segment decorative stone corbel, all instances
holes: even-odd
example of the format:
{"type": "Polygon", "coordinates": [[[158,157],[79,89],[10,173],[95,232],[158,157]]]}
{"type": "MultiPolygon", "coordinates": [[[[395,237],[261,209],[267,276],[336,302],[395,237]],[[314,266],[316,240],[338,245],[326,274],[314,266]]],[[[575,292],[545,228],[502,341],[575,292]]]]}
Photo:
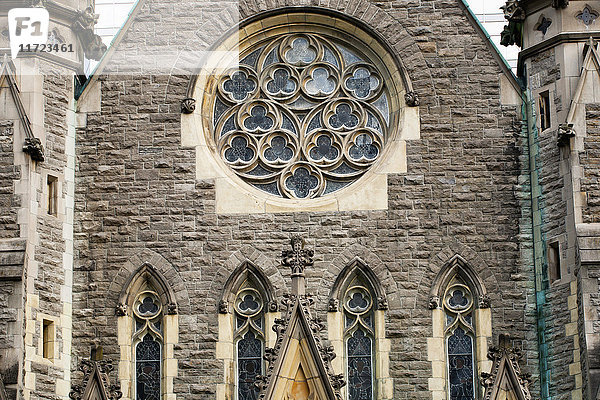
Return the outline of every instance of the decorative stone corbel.
{"type": "Polygon", "coordinates": [[[379,297],[377,300],[377,309],[380,310],[387,310],[389,307],[387,299],[384,297],[379,297]]]}
{"type": "Polygon", "coordinates": [[[175,315],[178,313],[177,306],[175,303],[169,303],[167,306],[167,315],[175,315]]]}
{"type": "Polygon", "coordinates": [[[557,141],[557,145],[560,147],[566,146],[570,143],[570,139],[575,136],[575,131],[573,128],[573,124],[569,124],[565,123],[566,124],[561,124],[559,125],[557,141]]]}
{"type": "Polygon", "coordinates": [[[491,300],[487,294],[479,296],[479,308],[483,309],[484,308],[490,308],[491,304],[491,300]]]}
{"type": "Polygon", "coordinates": [[[72,26],[73,31],[76,33],[82,45],[86,58],[93,60],[100,60],[108,48],[102,41],[101,37],[94,33],[94,27],[98,20],[99,16],[93,13],[93,7],[88,7],[83,11],[77,11],[76,19],[72,26]]]}
{"type": "Polygon", "coordinates": [[[420,100],[418,94],[414,91],[410,91],[405,94],[405,101],[407,106],[411,107],[415,107],[420,105],[420,100]]]}
{"type": "Polygon", "coordinates": [[[194,112],[195,110],[196,104],[196,100],[193,98],[186,98],[182,100],[181,105],[181,112],[184,114],[190,114],[194,112]]]}
{"type": "Polygon", "coordinates": [[[439,307],[440,305],[440,300],[438,296],[432,296],[429,298],[428,307],[431,310],[433,310],[439,307]]]}
{"type": "Polygon", "coordinates": [[[277,312],[278,310],[278,304],[276,300],[272,300],[268,302],[268,312],[277,312]]]}
{"type": "Polygon", "coordinates": [[[126,316],[127,314],[127,305],[123,304],[124,303],[120,303],[116,306],[115,311],[116,316],[126,316]]]}
{"type": "Polygon", "coordinates": [[[339,300],[334,298],[330,298],[328,304],[328,312],[335,312],[339,311],[339,300]]]}
{"type": "Polygon", "coordinates": [[[218,304],[218,312],[221,314],[227,314],[228,312],[228,305],[227,301],[223,300],[220,300],[218,304]]]}
{"type": "Polygon", "coordinates": [[[23,148],[23,152],[30,155],[31,158],[36,161],[43,162],[45,158],[44,155],[44,149],[39,138],[33,137],[29,137],[25,139],[23,148]]]}

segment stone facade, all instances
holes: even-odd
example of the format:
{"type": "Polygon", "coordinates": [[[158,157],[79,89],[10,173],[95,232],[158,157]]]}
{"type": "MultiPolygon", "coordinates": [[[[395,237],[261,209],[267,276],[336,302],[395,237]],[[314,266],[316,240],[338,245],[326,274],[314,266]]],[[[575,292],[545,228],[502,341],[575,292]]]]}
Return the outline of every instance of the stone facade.
{"type": "MultiPolygon", "coordinates": [[[[165,399],[235,399],[235,344],[229,290],[240,290],[235,273],[256,274],[268,298],[265,343],[274,349],[278,339],[269,330],[285,310],[280,304],[293,289],[289,267],[281,265],[281,253],[294,235],[303,236],[315,262],[306,268],[306,290],[315,300],[308,323],[328,322],[311,333],[312,357],[320,357],[314,346],[330,345],[339,357],[324,363],[333,375],[345,373],[343,313],[333,286],[358,265],[377,291],[374,324],[377,399],[449,399],[445,291],[454,278],[464,283],[473,294],[473,361],[476,377],[502,376],[487,353],[524,355],[513,369],[532,376],[521,379],[519,393],[535,398],[594,399],[597,389],[598,261],[597,103],[593,90],[585,90],[597,76],[590,47],[584,55],[582,41],[554,46],[534,32],[525,34],[519,74],[527,86],[522,90],[460,0],[331,2],[315,0],[240,1],[237,15],[199,8],[197,1],[144,0],[136,6],[129,22],[76,101],[73,77],[82,55],[59,61],[40,56],[15,61],[21,100],[16,100],[0,85],[0,134],[0,334],[0,373],[10,399],[68,398],[70,389],[81,399],[85,368],[77,370],[83,359],[114,360],[115,370],[102,369],[118,387],[106,388],[112,400],[136,398],[134,335],[138,293],[152,292],[161,306],[161,396],[165,399]],[[347,207],[296,201],[261,206],[243,211],[254,199],[239,177],[217,174],[223,160],[208,151],[203,92],[214,83],[209,76],[194,76],[182,67],[171,73],[131,73],[120,69],[132,48],[149,54],[168,43],[180,52],[225,40],[223,26],[235,26],[238,18],[246,36],[278,29],[286,32],[304,24],[332,24],[386,50],[397,69],[394,78],[402,89],[399,110],[403,114],[402,133],[391,157],[399,168],[386,170],[373,186],[350,185],[362,194],[347,207]],[[22,101],[34,135],[43,141],[45,162],[32,161],[21,149],[26,133],[14,101],[22,101]],[[539,95],[549,91],[551,127],[540,130],[539,95]],[[558,145],[559,125],[573,124],[576,136],[558,145]],[[558,248],[560,278],[550,277],[550,252],[558,248]],[[56,212],[50,212],[48,181],[57,180],[56,212]]],[[[524,27],[544,12],[558,24],[557,12],[571,15],[584,3],[575,0],[566,8],[526,1],[524,27]]],[[[61,6],[62,15],[76,16],[87,4],[48,1],[48,8],[61,6]]],[[[325,392],[339,390],[339,381],[330,376],[325,392]]],[[[475,399],[484,397],[484,386],[477,381],[475,399]]],[[[0,27],[5,25],[5,9],[0,4],[0,27]]],[[[485,382],[489,393],[499,382],[485,382]]]]}

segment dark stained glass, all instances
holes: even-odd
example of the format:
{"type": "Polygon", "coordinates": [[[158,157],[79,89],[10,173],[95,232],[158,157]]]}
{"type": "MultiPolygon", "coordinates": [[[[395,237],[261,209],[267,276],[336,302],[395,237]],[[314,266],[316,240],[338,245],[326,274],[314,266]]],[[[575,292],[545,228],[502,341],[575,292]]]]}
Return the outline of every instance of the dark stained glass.
{"type": "Polygon", "coordinates": [[[160,400],[161,382],[161,344],[153,338],[150,334],[146,334],[141,342],[136,345],[136,400],[160,400]]]}
{"type": "Polygon", "coordinates": [[[238,400],[254,400],[258,398],[258,392],[255,387],[256,376],[262,374],[262,344],[261,340],[257,339],[253,332],[248,331],[238,343],[238,354],[237,358],[238,368],[238,400]]]}
{"type": "Polygon", "coordinates": [[[370,338],[366,336],[361,329],[355,331],[353,335],[347,340],[348,356],[348,384],[349,400],[371,400],[373,397],[373,379],[372,356],[372,342],[370,338]]]}
{"type": "Polygon", "coordinates": [[[473,345],[472,338],[466,334],[462,327],[457,327],[448,339],[448,358],[449,384],[450,400],[474,400],[473,369],[473,345]]]}
{"type": "Polygon", "coordinates": [[[453,291],[452,295],[448,301],[449,305],[454,308],[461,309],[466,307],[468,303],[468,299],[464,296],[464,294],[461,290],[457,289],[453,291]]]}

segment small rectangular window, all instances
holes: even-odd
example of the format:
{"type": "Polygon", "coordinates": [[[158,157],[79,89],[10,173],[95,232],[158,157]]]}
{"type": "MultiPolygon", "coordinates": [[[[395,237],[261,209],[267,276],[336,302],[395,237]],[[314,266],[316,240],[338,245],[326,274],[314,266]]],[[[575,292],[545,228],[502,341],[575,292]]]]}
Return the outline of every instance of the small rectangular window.
{"type": "Polygon", "coordinates": [[[549,244],[548,249],[548,271],[549,279],[551,283],[561,279],[561,272],[559,244],[558,242],[554,242],[549,244]]]}
{"type": "Polygon", "coordinates": [[[47,214],[55,216],[57,215],[58,191],[58,178],[54,176],[48,175],[47,178],[47,214]]]}
{"type": "Polygon", "coordinates": [[[539,103],[540,125],[540,129],[543,131],[551,127],[550,99],[549,91],[546,91],[539,94],[539,103]]]}
{"type": "Polygon", "coordinates": [[[43,333],[42,331],[43,339],[43,358],[51,360],[54,359],[54,350],[55,326],[53,321],[44,319],[43,322],[43,333]]]}

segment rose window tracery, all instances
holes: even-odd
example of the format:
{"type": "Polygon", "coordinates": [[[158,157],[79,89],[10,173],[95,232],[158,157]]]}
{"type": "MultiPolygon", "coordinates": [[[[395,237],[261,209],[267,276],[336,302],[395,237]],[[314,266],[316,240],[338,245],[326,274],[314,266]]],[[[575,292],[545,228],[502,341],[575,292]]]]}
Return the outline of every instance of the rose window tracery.
{"type": "Polygon", "coordinates": [[[297,199],[317,198],[340,190],[360,178],[379,159],[390,136],[390,96],[385,84],[384,75],[367,55],[348,42],[322,34],[300,33],[275,36],[266,41],[257,42],[242,51],[239,64],[228,70],[217,80],[215,96],[212,96],[210,123],[214,139],[222,159],[238,176],[255,187],[278,197],[297,199]]]}

